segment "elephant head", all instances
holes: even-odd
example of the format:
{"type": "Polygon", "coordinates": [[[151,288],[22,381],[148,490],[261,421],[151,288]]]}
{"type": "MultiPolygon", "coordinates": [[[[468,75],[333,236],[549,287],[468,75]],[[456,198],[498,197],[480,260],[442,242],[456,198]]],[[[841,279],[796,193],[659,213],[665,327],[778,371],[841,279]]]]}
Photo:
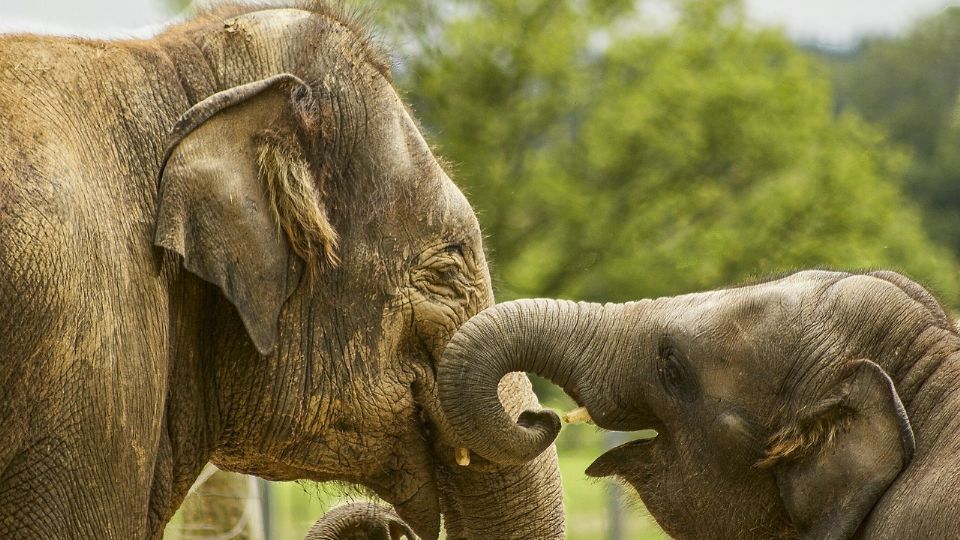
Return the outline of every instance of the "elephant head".
{"type": "Polygon", "coordinates": [[[522,370],[539,374],[558,384],[582,407],[572,416],[589,417],[601,428],[622,431],[656,429],[656,437],[627,443],[602,455],[585,472],[594,477],[616,476],[633,486],[661,527],[677,538],[851,538],[924,445],[914,441],[914,429],[936,409],[943,382],[936,370],[960,343],[939,303],[919,285],[895,273],[852,274],[810,271],[751,286],[620,304],[594,304],[552,300],[524,300],[496,305],[465,324],[446,348],[439,371],[441,402],[453,427],[469,449],[494,462],[521,463],[535,456],[555,438],[561,422],[552,411],[529,410],[515,423],[503,413],[494,390],[503,374],[522,370]]]}
{"type": "MultiPolygon", "coordinates": [[[[177,279],[208,282],[185,304],[219,303],[227,317],[214,310],[200,320],[194,340],[217,357],[208,376],[216,399],[212,461],[223,468],[276,480],[337,480],[365,486],[391,504],[422,538],[438,537],[442,509],[450,537],[555,537],[563,534],[563,514],[555,455],[525,465],[456,464],[454,440],[439,410],[435,387],[435,364],[450,337],[462,323],[494,301],[478,223],[470,205],[433,154],[389,78],[389,70],[367,39],[333,10],[320,3],[316,11],[287,9],[254,11],[215,24],[217,30],[202,46],[205,52],[222,49],[228,62],[260,47],[251,63],[274,60],[285,72],[230,86],[245,63],[216,76],[227,87],[194,105],[176,124],[161,168],[155,241],[189,272],[177,279]]],[[[525,377],[515,377],[502,389],[518,413],[537,401],[525,377]]]]}

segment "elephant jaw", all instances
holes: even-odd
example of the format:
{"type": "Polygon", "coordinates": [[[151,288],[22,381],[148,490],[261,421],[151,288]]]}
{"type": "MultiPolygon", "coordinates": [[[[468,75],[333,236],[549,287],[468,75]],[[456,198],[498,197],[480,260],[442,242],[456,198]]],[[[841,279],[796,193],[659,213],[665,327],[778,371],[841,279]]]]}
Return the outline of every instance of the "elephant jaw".
{"type": "MultiPolygon", "coordinates": [[[[658,435],[655,430],[653,435],[640,438],[620,445],[606,452],[599,457],[586,469],[585,475],[596,478],[618,475],[622,475],[627,472],[628,464],[635,464],[649,461],[649,454],[656,441],[658,435]]],[[[586,423],[595,424],[594,420],[586,406],[580,406],[564,414],[561,418],[565,424],[579,424],[586,423]]],[[[609,427],[596,424],[603,429],[613,429],[609,427]]],[[[645,430],[648,428],[640,428],[635,431],[645,430]]]]}
{"type": "Polygon", "coordinates": [[[606,452],[599,457],[584,471],[588,477],[599,478],[610,476],[623,476],[628,472],[635,470],[638,464],[650,462],[650,453],[656,443],[658,435],[647,438],[638,439],[620,445],[606,452]]]}
{"type": "Polygon", "coordinates": [[[427,479],[420,483],[397,482],[395,477],[379,484],[385,487],[383,491],[374,488],[378,495],[395,508],[399,517],[407,523],[419,537],[425,540],[436,540],[440,532],[441,510],[438,474],[441,465],[454,463],[465,468],[471,464],[469,451],[464,448],[453,448],[450,441],[446,436],[449,432],[436,399],[436,382],[430,369],[417,369],[417,379],[411,385],[412,399],[422,411],[419,421],[420,425],[416,435],[398,444],[394,459],[400,461],[398,471],[407,477],[427,479]],[[433,433],[439,440],[424,437],[423,433],[433,433]]]}

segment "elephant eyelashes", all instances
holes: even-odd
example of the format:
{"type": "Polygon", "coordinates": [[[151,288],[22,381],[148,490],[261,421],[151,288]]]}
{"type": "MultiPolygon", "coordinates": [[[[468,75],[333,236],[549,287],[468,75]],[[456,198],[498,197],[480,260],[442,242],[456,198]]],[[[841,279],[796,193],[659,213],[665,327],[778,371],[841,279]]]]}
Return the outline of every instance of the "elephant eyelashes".
{"type": "Polygon", "coordinates": [[[657,369],[660,382],[669,394],[685,402],[689,402],[695,399],[697,391],[695,382],[691,376],[687,363],[681,359],[680,353],[669,343],[661,344],[657,369]]]}
{"type": "Polygon", "coordinates": [[[462,298],[468,293],[469,285],[464,269],[465,265],[464,246],[462,241],[434,247],[431,251],[421,254],[417,257],[420,261],[412,272],[412,283],[434,296],[448,298],[462,298]]]}
{"type": "Polygon", "coordinates": [[[450,265],[438,271],[438,275],[442,281],[446,282],[450,282],[454,280],[458,277],[459,273],[459,268],[455,265],[450,265]]]}
{"type": "Polygon", "coordinates": [[[684,377],[683,371],[679,361],[674,353],[671,351],[663,361],[659,372],[661,380],[665,387],[672,388],[679,387],[683,383],[684,377]]]}
{"type": "Polygon", "coordinates": [[[446,246],[443,251],[448,254],[457,254],[463,257],[464,255],[463,242],[456,242],[446,246]]]}
{"type": "Polygon", "coordinates": [[[429,259],[428,263],[432,269],[436,277],[442,282],[451,282],[457,279],[461,270],[461,265],[464,255],[463,243],[457,242],[443,247],[437,255],[429,259]]]}
{"type": "Polygon", "coordinates": [[[456,280],[460,272],[460,268],[456,261],[443,261],[432,267],[433,274],[438,282],[443,283],[449,283],[456,280]]]}

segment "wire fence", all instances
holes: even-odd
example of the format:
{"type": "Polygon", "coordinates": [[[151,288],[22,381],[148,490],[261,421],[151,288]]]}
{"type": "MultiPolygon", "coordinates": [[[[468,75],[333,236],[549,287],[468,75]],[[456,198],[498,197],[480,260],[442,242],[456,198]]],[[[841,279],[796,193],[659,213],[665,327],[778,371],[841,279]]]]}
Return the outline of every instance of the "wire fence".
{"type": "MultiPolygon", "coordinates": [[[[303,531],[327,509],[343,498],[320,492],[311,493],[304,489],[292,489],[290,484],[279,485],[255,477],[225,472],[208,463],[191,488],[180,509],[165,531],[164,538],[168,540],[275,540],[293,538],[303,531]],[[298,493],[312,502],[307,506],[291,501],[291,493],[298,493]],[[298,523],[290,523],[293,517],[298,523]]],[[[610,483],[606,492],[605,526],[596,532],[596,540],[626,540],[624,492],[620,486],[610,483]]],[[[625,442],[625,434],[611,433],[606,435],[611,446],[625,442]]]]}

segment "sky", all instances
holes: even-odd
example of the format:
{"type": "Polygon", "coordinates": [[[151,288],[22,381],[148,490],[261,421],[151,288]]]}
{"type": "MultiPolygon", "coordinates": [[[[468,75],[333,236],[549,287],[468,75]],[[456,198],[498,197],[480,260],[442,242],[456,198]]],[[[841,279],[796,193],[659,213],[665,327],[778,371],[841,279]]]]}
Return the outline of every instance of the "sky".
{"type": "MultiPolygon", "coordinates": [[[[918,17],[934,13],[950,5],[960,5],[960,0],[745,0],[751,18],[761,25],[782,26],[793,39],[840,47],[852,44],[858,36],[865,34],[894,33],[903,31],[918,17]]],[[[93,36],[148,36],[157,26],[170,19],[171,15],[166,13],[160,0],[0,0],[0,31],[25,31],[93,36]]]]}
{"type": "Polygon", "coordinates": [[[0,32],[19,31],[29,31],[43,33],[76,34],[88,36],[110,36],[141,35],[148,32],[151,25],[156,25],[172,18],[160,0],[0,0],[0,32]]]}
{"type": "Polygon", "coordinates": [[[937,13],[951,5],[960,5],[960,1],[936,0],[745,0],[749,15],[757,22],[785,28],[790,36],[797,40],[835,46],[851,45],[858,36],[866,34],[894,34],[906,30],[912,22],[921,17],[937,13]]]}

